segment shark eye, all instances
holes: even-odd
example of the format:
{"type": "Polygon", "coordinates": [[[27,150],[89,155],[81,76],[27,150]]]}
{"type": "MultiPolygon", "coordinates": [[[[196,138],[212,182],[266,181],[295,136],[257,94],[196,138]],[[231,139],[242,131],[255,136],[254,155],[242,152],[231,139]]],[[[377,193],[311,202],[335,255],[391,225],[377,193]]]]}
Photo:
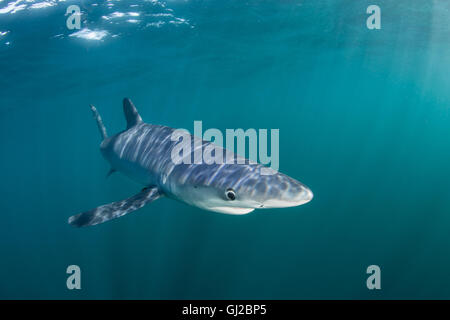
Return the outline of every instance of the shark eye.
{"type": "Polygon", "coordinates": [[[227,199],[231,200],[235,200],[236,196],[235,191],[233,189],[229,188],[227,189],[225,194],[226,194],[227,199]]]}

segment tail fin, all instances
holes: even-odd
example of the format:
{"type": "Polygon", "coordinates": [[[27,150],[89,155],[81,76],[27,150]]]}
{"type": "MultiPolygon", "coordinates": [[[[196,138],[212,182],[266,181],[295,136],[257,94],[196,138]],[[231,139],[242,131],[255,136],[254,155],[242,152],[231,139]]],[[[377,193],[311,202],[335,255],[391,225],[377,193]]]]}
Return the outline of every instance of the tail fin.
{"type": "Polygon", "coordinates": [[[125,116],[127,123],[127,129],[128,129],[142,122],[142,119],[139,114],[136,108],[129,98],[124,98],[123,103],[123,108],[125,116]]]}
{"type": "Polygon", "coordinates": [[[106,138],[107,138],[107,133],[106,129],[98,112],[96,108],[92,105],[90,105],[90,107],[93,113],[93,115],[96,121],[101,135],[103,140],[106,138]]]}

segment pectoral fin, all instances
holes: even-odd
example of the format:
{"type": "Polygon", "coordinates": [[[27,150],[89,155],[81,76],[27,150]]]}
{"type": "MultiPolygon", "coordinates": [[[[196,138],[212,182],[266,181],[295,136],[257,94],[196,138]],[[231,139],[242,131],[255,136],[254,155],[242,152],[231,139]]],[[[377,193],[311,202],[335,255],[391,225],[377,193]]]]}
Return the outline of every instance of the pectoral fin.
{"type": "Polygon", "coordinates": [[[162,193],[155,187],[144,188],[140,193],[126,199],[100,206],[94,209],[72,216],[68,219],[68,223],[76,227],[80,227],[94,225],[98,224],[117,218],[141,208],[145,205],[161,197],[162,193]]]}

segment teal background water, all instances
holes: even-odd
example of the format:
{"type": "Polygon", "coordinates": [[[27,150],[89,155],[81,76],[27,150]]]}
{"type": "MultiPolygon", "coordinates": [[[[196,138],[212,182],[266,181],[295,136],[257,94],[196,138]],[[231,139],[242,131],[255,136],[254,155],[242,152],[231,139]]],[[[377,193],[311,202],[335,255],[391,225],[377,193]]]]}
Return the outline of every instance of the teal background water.
{"type": "Polygon", "coordinates": [[[42,2],[6,0],[0,3],[0,138],[2,151],[0,197],[0,298],[115,299],[301,299],[450,298],[450,116],[450,4],[445,1],[330,1],[134,1],[52,1],[42,2]],[[104,178],[109,168],[99,152],[99,135],[87,104],[96,104],[111,134],[125,128],[120,99],[130,96],[146,122],[193,129],[193,120],[202,120],[204,128],[280,128],[280,171],[306,183],[316,195],[312,202],[300,207],[256,211],[243,217],[210,213],[169,199],[161,199],[132,214],[96,227],[77,229],[66,224],[68,216],[134,194],[142,187],[119,174],[104,178]],[[73,36],[77,30],[67,30],[65,11],[70,4],[81,5],[83,27],[104,36],[100,41],[73,36]],[[82,267],[82,291],[66,289],[66,267],[74,263],[82,267]],[[366,268],[373,263],[381,267],[381,291],[369,291],[366,287],[366,268]],[[366,7],[372,3],[381,7],[382,30],[366,29],[366,7]]]}

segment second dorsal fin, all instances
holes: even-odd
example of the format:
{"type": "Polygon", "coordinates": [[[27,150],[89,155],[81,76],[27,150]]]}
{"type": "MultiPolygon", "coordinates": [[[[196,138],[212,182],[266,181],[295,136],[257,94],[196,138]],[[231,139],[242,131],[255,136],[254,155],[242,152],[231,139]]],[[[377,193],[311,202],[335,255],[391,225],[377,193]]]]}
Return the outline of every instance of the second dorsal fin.
{"type": "Polygon", "coordinates": [[[139,114],[136,108],[130,99],[126,98],[124,98],[123,103],[123,107],[124,113],[127,123],[127,129],[128,129],[142,122],[142,119],[139,114]]]}

